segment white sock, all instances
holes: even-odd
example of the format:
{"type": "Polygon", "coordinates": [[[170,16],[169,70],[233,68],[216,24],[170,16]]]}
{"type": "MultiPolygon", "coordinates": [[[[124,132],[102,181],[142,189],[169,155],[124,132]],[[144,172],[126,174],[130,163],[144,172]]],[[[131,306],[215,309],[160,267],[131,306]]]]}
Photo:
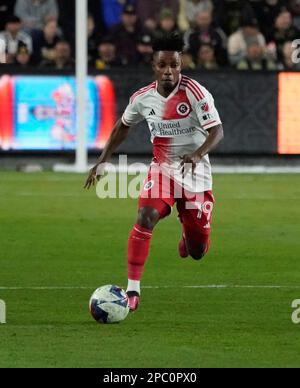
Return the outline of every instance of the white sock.
{"type": "Polygon", "coordinates": [[[128,283],[127,292],[130,291],[134,291],[138,293],[139,295],[141,294],[140,281],[139,281],[128,279],[128,283]]]}

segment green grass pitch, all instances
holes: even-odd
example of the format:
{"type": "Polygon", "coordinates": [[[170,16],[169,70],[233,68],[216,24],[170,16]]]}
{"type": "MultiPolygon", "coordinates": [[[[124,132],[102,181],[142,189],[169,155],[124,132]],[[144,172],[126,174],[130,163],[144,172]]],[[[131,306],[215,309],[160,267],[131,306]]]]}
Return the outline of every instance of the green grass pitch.
{"type": "Polygon", "coordinates": [[[117,284],[126,287],[126,255],[127,237],[136,217],[136,200],[99,200],[94,191],[86,192],[82,189],[84,176],[48,173],[33,175],[1,172],[0,195],[0,296],[7,304],[7,325],[0,325],[0,367],[257,367],[300,367],[300,326],[292,323],[292,301],[300,298],[300,182],[298,175],[215,175],[215,191],[217,203],[214,215],[212,247],[208,257],[202,263],[178,259],[177,246],[180,236],[180,227],[175,214],[160,224],[154,234],[151,255],[146,268],[141,308],[120,325],[102,326],[94,322],[88,313],[88,300],[94,289],[105,284],[117,284]],[[188,288],[185,286],[205,286],[226,284],[227,288],[188,288]]]}

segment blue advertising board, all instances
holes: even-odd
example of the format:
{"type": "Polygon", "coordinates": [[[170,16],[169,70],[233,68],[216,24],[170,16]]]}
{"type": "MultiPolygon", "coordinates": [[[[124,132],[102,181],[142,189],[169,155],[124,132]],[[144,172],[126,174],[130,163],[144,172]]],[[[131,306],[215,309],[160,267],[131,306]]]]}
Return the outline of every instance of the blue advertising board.
{"type": "MultiPolygon", "coordinates": [[[[2,107],[2,121],[0,118],[0,148],[19,150],[74,150],[76,146],[76,83],[74,77],[48,77],[37,76],[7,77],[0,84],[0,103],[2,107]]],[[[109,113],[103,99],[105,94],[101,89],[108,84],[104,77],[88,78],[87,85],[86,117],[87,121],[86,135],[89,148],[95,148],[103,146],[101,139],[101,131],[109,119],[112,125],[114,118],[114,101],[109,104],[109,113]],[[104,118],[106,123],[102,123],[104,118]]]]}

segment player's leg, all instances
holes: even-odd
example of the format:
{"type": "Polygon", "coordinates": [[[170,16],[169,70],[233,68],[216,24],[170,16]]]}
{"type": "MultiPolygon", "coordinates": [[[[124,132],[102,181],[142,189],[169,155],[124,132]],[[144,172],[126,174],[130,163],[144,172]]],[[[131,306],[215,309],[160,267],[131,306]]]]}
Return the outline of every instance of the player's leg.
{"type": "Polygon", "coordinates": [[[131,311],[135,311],[138,307],[139,303],[139,299],[141,292],[141,287],[140,285],[146,262],[149,256],[152,237],[154,228],[160,220],[170,214],[171,210],[170,206],[161,200],[149,200],[147,206],[143,206],[139,209],[137,221],[132,230],[128,242],[128,281],[127,294],[129,298],[129,306],[131,311]]]}
{"type": "MultiPolygon", "coordinates": [[[[183,226],[182,227],[182,238],[179,243],[178,249],[180,257],[185,259],[189,257],[189,253],[186,242],[186,238],[183,226]]],[[[179,214],[178,218],[182,225],[183,225],[183,222],[179,214]]],[[[177,207],[178,209],[178,205],[177,203],[177,207]]]]}
{"type": "Polygon", "coordinates": [[[130,307],[132,311],[136,310],[139,302],[139,297],[141,292],[140,288],[140,284],[146,262],[148,258],[150,250],[150,245],[154,228],[160,220],[168,216],[171,212],[171,208],[174,204],[174,198],[170,194],[170,190],[167,186],[163,184],[162,178],[160,173],[156,174],[151,170],[146,181],[139,200],[139,208],[137,221],[130,234],[128,245],[128,284],[127,293],[129,297],[130,307]]]}
{"type": "Polygon", "coordinates": [[[208,253],[210,246],[211,223],[212,219],[212,213],[214,205],[214,198],[211,192],[206,192],[202,195],[198,196],[197,201],[197,209],[194,205],[192,209],[190,205],[196,202],[193,200],[184,200],[178,201],[177,206],[180,220],[181,220],[183,228],[183,238],[179,245],[181,257],[187,257],[187,254],[196,260],[200,260],[208,253]]]}

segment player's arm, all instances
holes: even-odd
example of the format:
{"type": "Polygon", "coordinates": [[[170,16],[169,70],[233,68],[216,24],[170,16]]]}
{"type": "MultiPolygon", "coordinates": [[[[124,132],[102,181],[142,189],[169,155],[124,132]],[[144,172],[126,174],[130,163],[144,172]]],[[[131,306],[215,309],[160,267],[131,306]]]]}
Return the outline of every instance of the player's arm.
{"type": "Polygon", "coordinates": [[[108,162],[112,155],[126,138],[127,138],[131,127],[132,127],[145,119],[141,112],[141,108],[139,104],[139,94],[135,93],[131,98],[127,107],[121,119],[118,121],[113,129],[112,133],[108,142],[95,166],[91,170],[88,178],[84,187],[88,189],[97,182],[103,174],[104,170],[104,163],[108,162]]]}
{"type": "Polygon", "coordinates": [[[209,134],[204,144],[197,150],[195,154],[200,158],[200,160],[206,155],[216,148],[223,139],[224,137],[224,132],[222,124],[219,124],[207,130],[209,134]]]}
{"type": "Polygon", "coordinates": [[[197,165],[205,155],[209,154],[212,150],[216,148],[223,139],[224,137],[224,133],[222,123],[211,128],[207,129],[207,131],[209,134],[206,140],[200,148],[193,153],[189,155],[184,155],[182,158],[182,173],[184,174],[188,171],[184,167],[185,164],[191,166],[192,166],[192,172],[193,174],[197,165]]]}
{"type": "Polygon", "coordinates": [[[104,149],[95,166],[90,170],[89,175],[85,184],[84,188],[88,189],[96,183],[100,178],[103,172],[100,166],[109,161],[112,155],[117,149],[125,140],[128,136],[131,127],[125,125],[120,118],[117,122],[113,129],[112,133],[104,149]]]}
{"type": "Polygon", "coordinates": [[[200,100],[188,91],[188,95],[195,111],[200,125],[204,131],[208,133],[206,140],[195,152],[189,155],[183,155],[181,165],[184,176],[192,167],[192,171],[194,174],[195,169],[202,158],[215,148],[221,141],[224,137],[224,133],[222,123],[218,112],[215,106],[213,96],[204,88],[198,84],[198,90],[204,97],[200,100]]]}

